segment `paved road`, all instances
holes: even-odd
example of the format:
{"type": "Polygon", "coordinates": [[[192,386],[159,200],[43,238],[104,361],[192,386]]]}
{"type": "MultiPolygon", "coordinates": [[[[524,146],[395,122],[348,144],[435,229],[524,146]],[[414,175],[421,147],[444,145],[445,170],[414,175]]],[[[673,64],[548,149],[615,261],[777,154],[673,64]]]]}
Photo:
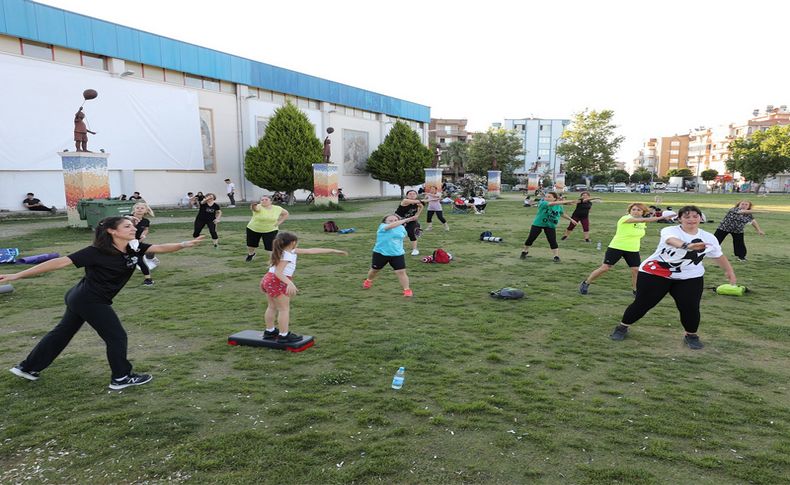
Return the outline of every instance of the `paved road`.
{"type": "MultiPolygon", "coordinates": [[[[375,216],[382,216],[392,212],[398,201],[386,200],[369,205],[363,210],[352,212],[326,212],[320,211],[295,214],[290,215],[289,220],[321,220],[359,218],[363,218],[375,216]]],[[[0,241],[5,238],[23,236],[42,229],[65,226],[66,222],[63,218],[53,218],[39,222],[17,221],[0,221],[0,241]]],[[[191,223],[195,220],[193,215],[186,217],[156,217],[151,219],[152,226],[164,224],[183,223],[191,223]]],[[[222,218],[222,222],[247,222],[251,219],[249,215],[237,216],[226,216],[222,218]]]]}

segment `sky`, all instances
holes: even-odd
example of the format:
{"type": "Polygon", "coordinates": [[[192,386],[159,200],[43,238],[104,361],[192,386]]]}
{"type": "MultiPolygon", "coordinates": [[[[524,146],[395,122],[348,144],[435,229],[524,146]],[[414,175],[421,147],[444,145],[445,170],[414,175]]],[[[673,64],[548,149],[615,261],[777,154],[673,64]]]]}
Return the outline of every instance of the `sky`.
{"type": "Polygon", "coordinates": [[[625,137],[618,160],[631,161],[647,138],[687,133],[691,128],[746,121],[754,109],[764,110],[766,105],[790,105],[790,65],[786,57],[790,2],[698,1],[522,0],[433,2],[429,0],[402,0],[395,2],[340,0],[333,2],[311,0],[267,1],[227,0],[218,3],[180,0],[39,0],[43,3],[127,26],[430,106],[433,118],[466,118],[468,130],[481,131],[506,118],[569,118],[585,109],[614,111],[619,134],[625,137]]]}

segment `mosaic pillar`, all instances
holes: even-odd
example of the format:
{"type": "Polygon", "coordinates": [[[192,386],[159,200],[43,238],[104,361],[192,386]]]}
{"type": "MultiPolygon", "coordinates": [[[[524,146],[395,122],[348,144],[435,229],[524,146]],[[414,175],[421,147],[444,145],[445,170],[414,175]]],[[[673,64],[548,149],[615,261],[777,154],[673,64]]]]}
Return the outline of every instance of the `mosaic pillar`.
{"type": "Polygon", "coordinates": [[[489,198],[499,198],[501,191],[501,171],[497,170],[489,170],[488,173],[487,194],[489,198]]]}
{"type": "Polygon", "coordinates": [[[565,175],[564,173],[560,173],[556,175],[554,183],[555,189],[561,193],[565,191],[566,184],[565,183],[565,175]]]}
{"type": "Polygon", "coordinates": [[[313,192],[315,199],[314,203],[317,205],[328,205],[330,203],[338,204],[338,198],[337,194],[338,184],[338,165],[332,164],[313,164],[314,187],[313,192]]]}
{"type": "Polygon", "coordinates": [[[431,187],[436,187],[438,194],[442,192],[442,168],[424,168],[425,174],[425,181],[424,188],[426,193],[429,193],[431,187]]]}
{"type": "Polygon", "coordinates": [[[540,181],[539,174],[535,173],[529,173],[528,176],[528,191],[531,192],[538,190],[540,181]]]}
{"type": "Polygon", "coordinates": [[[87,227],[87,221],[80,219],[77,207],[80,199],[106,199],[110,197],[110,191],[107,160],[110,154],[106,153],[78,152],[59,152],[62,162],[68,221],[69,227],[87,227]]]}

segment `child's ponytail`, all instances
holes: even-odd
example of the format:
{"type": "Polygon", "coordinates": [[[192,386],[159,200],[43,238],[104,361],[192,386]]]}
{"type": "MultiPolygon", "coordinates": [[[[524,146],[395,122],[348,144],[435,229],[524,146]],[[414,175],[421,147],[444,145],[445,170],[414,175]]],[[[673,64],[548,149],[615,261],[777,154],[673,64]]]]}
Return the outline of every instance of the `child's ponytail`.
{"type": "Polygon", "coordinates": [[[297,236],[295,234],[288,232],[279,232],[275,238],[272,245],[272,252],[270,258],[270,266],[277,266],[281,260],[284,249],[294,242],[298,240],[297,236]]]}

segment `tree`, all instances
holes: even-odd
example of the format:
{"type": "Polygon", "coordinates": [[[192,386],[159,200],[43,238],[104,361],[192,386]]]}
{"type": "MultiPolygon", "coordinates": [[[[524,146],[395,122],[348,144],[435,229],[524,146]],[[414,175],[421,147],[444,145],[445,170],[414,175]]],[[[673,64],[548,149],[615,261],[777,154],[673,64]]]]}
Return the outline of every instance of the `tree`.
{"type": "Polygon", "coordinates": [[[567,186],[573,186],[579,184],[585,184],[586,186],[586,181],[581,173],[573,171],[567,171],[565,175],[565,182],[567,186]]]}
{"type": "Polygon", "coordinates": [[[757,192],[761,189],[767,178],[775,176],[776,174],[790,171],[790,125],[774,126],[765,131],[759,131],[753,134],[750,138],[734,140],[731,144],[731,158],[725,162],[727,169],[732,172],[740,172],[747,180],[758,183],[757,192]]]}
{"type": "Polygon", "coordinates": [[[609,178],[612,182],[617,183],[628,183],[630,178],[630,174],[624,170],[619,169],[617,170],[613,170],[610,174],[609,178]]]}
{"type": "Polygon", "coordinates": [[[718,175],[718,171],[714,169],[708,169],[701,172],[700,175],[703,181],[709,182],[715,180],[718,175]]]}
{"type": "Polygon", "coordinates": [[[446,150],[442,154],[442,159],[454,172],[454,180],[458,180],[460,177],[460,171],[465,169],[468,159],[468,144],[461,141],[453,141],[448,145],[446,150]]]}
{"type": "Polygon", "coordinates": [[[636,169],[632,175],[631,173],[630,180],[633,183],[646,183],[650,181],[652,177],[652,173],[648,169],[644,167],[639,167],[641,168],[636,169]]]}
{"type": "Polygon", "coordinates": [[[397,121],[383,142],[368,158],[367,169],[374,179],[398,185],[403,197],[405,186],[419,184],[425,181],[424,169],[431,166],[434,155],[429,148],[422,144],[419,135],[406,123],[397,121]]]}
{"type": "Polygon", "coordinates": [[[565,159],[567,169],[587,174],[597,174],[610,171],[615,165],[615,155],[625,137],[615,135],[616,126],[611,122],[614,115],[613,110],[589,111],[585,109],[583,112],[575,114],[572,124],[562,135],[563,143],[558,146],[556,150],[557,155],[565,159]]]}
{"type": "Polygon", "coordinates": [[[694,175],[691,169],[685,168],[679,169],[672,169],[667,172],[667,177],[682,177],[684,178],[693,177],[694,175]]]}
{"type": "Polygon", "coordinates": [[[506,174],[511,174],[516,167],[520,166],[524,163],[519,157],[524,155],[521,139],[512,131],[501,129],[489,129],[486,133],[475,136],[469,146],[468,155],[467,171],[480,175],[486,175],[488,170],[499,170],[506,174]]]}
{"type": "Polygon", "coordinates": [[[305,114],[290,102],[274,111],[264,135],[257,144],[247,150],[245,158],[245,177],[256,186],[272,191],[280,191],[288,193],[289,205],[293,205],[294,201],[293,192],[298,189],[313,190],[313,164],[323,162],[322,144],[315,134],[315,129],[305,114]]]}

